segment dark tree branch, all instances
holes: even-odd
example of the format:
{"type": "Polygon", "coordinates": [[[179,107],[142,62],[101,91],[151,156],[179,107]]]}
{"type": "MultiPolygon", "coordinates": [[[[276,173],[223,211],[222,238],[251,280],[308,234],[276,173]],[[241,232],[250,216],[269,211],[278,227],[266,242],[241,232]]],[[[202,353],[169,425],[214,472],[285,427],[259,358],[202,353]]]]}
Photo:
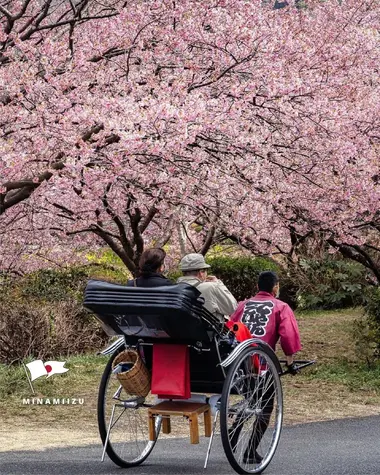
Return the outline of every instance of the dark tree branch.
{"type": "Polygon", "coordinates": [[[139,230],[142,235],[143,233],[149,225],[157,213],[158,211],[158,209],[153,205],[149,210],[147,214],[143,219],[139,226],[139,230]]]}
{"type": "Polygon", "coordinates": [[[214,239],[216,229],[215,226],[211,226],[207,233],[205,240],[199,252],[203,255],[206,255],[212,244],[214,239]]]}
{"type": "Polygon", "coordinates": [[[30,182],[28,179],[28,185],[23,185],[24,181],[18,182],[10,182],[3,185],[8,189],[9,185],[10,189],[19,189],[15,193],[6,198],[3,206],[0,210],[0,215],[8,209],[13,206],[25,200],[30,197],[33,192],[44,182],[49,180],[53,175],[54,171],[63,170],[64,166],[63,162],[59,162],[51,165],[52,171],[46,171],[38,176],[35,182],[30,182]],[[16,185],[21,183],[21,185],[17,186],[16,185]]]}
{"type": "Polygon", "coordinates": [[[186,227],[182,222],[181,224],[183,229],[185,233],[186,237],[190,243],[192,248],[195,253],[197,252],[197,250],[187,231],[186,227]]]}
{"type": "Polygon", "coordinates": [[[144,249],[144,242],[139,227],[142,218],[140,209],[135,206],[134,213],[128,212],[129,217],[130,221],[133,238],[133,241],[136,247],[136,251],[135,262],[138,262],[142,253],[144,249]]]}
{"type": "Polygon", "coordinates": [[[103,206],[105,210],[115,223],[118,229],[121,243],[125,251],[129,258],[129,259],[133,259],[134,252],[133,251],[132,245],[127,235],[126,230],[122,221],[118,215],[114,211],[109,204],[107,195],[110,190],[112,186],[111,181],[107,186],[104,194],[102,200],[103,206]]]}
{"type": "Polygon", "coordinates": [[[357,245],[348,245],[344,243],[340,243],[336,242],[332,237],[326,240],[328,244],[337,249],[338,249],[343,256],[353,260],[361,264],[372,271],[379,283],[380,281],[380,270],[379,266],[375,263],[371,257],[364,249],[357,245]]]}
{"type": "Polygon", "coordinates": [[[170,239],[172,235],[173,229],[175,222],[175,214],[173,213],[169,218],[165,228],[165,233],[157,240],[156,245],[158,247],[163,247],[170,239]]]}
{"type": "MultiPolygon", "coordinates": [[[[48,181],[53,176],[54,172],[64,170],[65,166],[63,159],[65,155],[61,152],[58,153],[50,167],[50,170],[47,170],[35,178],[29,178],[13,181],[6,182],[2,184],[2,187],[6,188],[6,193],[0,194],[0,215],[10,208],[29,198],[36,189],[44,182],[48,181]]],[[[85,131],[84,131],[81,137],[82,141],[90,141],[92,137],[104,129],[104,124],[96,124],[85,131]]],[[[112,143],[116,141],[113,135],[109,138],[109,143],[112,143]]],[[[79,143],[76,144],[79,148],[79,143]]]]}
{"type": "Polygon", "coordinates": [[[108,245],[115,254],[119,256],[119,257],[133,275],[136,275],[137,267],[135,263],[127,254],[123,247],[119,244],[108,234],[97,228],[91,230],[102,239],[108,245]]]}

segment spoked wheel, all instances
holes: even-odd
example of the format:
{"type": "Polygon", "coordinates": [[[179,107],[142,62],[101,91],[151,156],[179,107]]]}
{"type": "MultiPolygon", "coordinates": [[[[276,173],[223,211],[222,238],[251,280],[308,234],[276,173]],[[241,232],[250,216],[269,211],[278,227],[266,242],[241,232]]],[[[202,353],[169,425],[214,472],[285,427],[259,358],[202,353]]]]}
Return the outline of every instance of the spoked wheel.
{"type": "Polygon", "coordinates": [[[282,388],[279,375],[279,368],[275,354],[269,349],[261,347],[250,346],[244,350],[231,365],[224,384],[221,401],[221,433],[224,450],[229,461],[234,470],[241,474],[260,473],[267,467],[275,453],[279,441],[282,424],[283,407],[282,388]]]}
{"type": "Polygon", "coordinates": [[[107,438],[107,431],[112,416],[112,422],[107,444],[106,451],[111,460],[121,467],[132,467],[141,464],[148,456],[152,450],[156,442],[161,426],[161,419],[156,417],[156,441],[149,441],[148,414],[148,408],[152,405],[153,397],[149,394],[146,398],[135,396],[128,394],[120,384],[115,375],[112,374],[112,363],[115,358],[124,348],[120,348],[111,357],[107,364],[101,380],[98,398],[98,423],[101,439],[104,445],[107,438]]]}

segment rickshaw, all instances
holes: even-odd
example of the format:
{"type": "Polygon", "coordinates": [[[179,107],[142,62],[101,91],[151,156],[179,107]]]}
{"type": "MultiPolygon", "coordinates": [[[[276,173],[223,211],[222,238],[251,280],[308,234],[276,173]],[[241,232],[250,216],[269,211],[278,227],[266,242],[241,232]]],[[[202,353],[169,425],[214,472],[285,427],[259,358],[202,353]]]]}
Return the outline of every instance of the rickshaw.
{"type": "MultiPolygon", "coordinates": [[[[250,339],[239,342],[232,331],[204,308],[199,290],[187,284],[151,288],[131,287],[99,281],[89,281],[85,291],[84,305],[95,314],[108,334],[119,335],[118,339],[102,353],[112,355],[105,368],[100,384],[97,409],[99,430],[103,446],[103,461],[106,452],[114,463],[124,468],[137,466],[145,461],[154,448],[160,432],[170,433],[170,419],[167,413],[155,412],[155,408],[163,402],[149,392],[149,387],[142,392],[126,389],[115,369],[123,352],[131,351],[138,355],[141,366],[149,376],[152,371],[154,345],[182,345],[188,348],[191,394],[189,401],[170,401],[177,406],[193,400],[195,394],[197,402],[191,404],[205,415],[205,434],[210,437],[204,467],[206,468],[218,419],[223,448],[231,467],[239,474],[257,474],[262,472],[272,460],[279,442],[283,419],[283,395],[280,377],[286,373],[272,348],[259,339],[250,339]],[[206,419],[212,412],[214,416],[208,425],[206,419]]],[[[314,362],[298,361],[299,367],[306,366],[314,362]]],[[[197,444],[196,432],[191,440],[197,444]]]]}

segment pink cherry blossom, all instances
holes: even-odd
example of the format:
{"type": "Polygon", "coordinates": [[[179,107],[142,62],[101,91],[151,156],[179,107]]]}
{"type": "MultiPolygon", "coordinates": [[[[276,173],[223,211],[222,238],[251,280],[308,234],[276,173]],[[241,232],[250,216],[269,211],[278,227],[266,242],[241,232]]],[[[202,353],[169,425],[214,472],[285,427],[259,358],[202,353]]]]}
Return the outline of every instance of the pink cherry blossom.
{"type": "Polygon", "coordinates": [[[319,232],[335,248],[368,251],[378,245],[379,216],[379,151],[380,111],[378,66],[380,62],[379,34],[380,4],[371,0],[305,1],[307,8],[297,9],[293,1],[288,8],[277,10],[259,0],[213,0],[202,2],[192,0],[76,2],[75,8],[67,1],[47,2],[45,11],[38,0],[10,0],[0,10],[0,204],[1,268],[27,269],[56,262],[63,264],[84,258],[82,250],[108,245],[133,272],[143,246],[170,243],[172,253],[207,249],[210,244],[228,236],[259,253],[292,252],[295,237],[319,232]]]}

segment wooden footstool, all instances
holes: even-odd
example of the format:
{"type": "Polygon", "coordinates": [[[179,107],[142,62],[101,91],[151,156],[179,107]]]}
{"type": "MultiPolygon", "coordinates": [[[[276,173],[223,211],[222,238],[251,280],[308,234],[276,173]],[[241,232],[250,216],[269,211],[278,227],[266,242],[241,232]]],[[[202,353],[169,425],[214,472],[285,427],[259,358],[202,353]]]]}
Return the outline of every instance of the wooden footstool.
{"type": "Polygon", "coordinates": [[[162,416],[162,427],[163,433],[168,434],[171,432],[170,416],[180,416],[188,418],[190,427],[190,442],[193,444],[199,444],[199,438],[198,415],[204,413],[205,437],[211,437],[211,409],[209,405],[210,404],[181,401],[164,401],[148,409],[149,419],[149,437],[152,442],[156,439],[155,426],[155,417],[162,416]]]}

